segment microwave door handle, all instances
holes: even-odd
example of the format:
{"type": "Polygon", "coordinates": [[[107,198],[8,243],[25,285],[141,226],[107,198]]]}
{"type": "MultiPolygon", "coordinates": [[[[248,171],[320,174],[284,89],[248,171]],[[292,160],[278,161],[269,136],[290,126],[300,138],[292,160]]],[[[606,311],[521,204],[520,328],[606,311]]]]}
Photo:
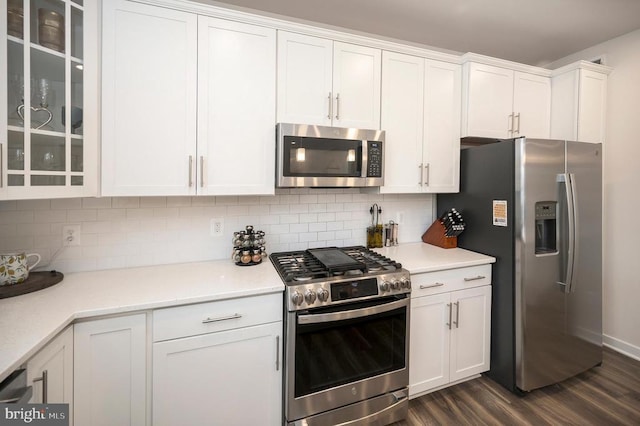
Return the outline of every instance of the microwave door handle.
{"type": "Polygon", "coordinates": [[[408,305],[410,299],[401,300],[370,307],[346,311],[321,314],[307,314],[298,316],[298,324],[304,325],[330,322],[346,320],[368,316],[391,311],[408,305]]]}
{"type": "Polygon", "coordinates": [[[362,147],[362,156],[361,175],[362,179],[367,177],[368,163],[368,142],[367,140],[363,140],[361,141],[362,147]]]}

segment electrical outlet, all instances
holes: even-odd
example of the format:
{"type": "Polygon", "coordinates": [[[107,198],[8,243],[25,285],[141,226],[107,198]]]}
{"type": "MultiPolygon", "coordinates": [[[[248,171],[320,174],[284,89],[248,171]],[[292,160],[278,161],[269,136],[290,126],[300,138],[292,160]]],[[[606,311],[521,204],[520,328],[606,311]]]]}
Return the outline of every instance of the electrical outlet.
{"type": "Polygon", "coordinates": [[[80,246],[81,229],[81,225],[66,225],[62,227],[62,245],[66,247],[67,246],[80,246]]]}
{"type": "Polygon", "coordinates": [[[224,233],[224,219],[222,218],[212,218],[211,221],[211,236],[222,236],[224,233]]]}

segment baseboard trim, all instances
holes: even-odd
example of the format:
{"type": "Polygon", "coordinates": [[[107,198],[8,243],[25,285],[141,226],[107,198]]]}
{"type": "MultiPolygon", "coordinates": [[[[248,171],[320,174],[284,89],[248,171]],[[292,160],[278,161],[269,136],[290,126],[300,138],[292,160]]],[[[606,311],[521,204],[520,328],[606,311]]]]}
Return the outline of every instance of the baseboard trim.
{"type": "Polygon", "coordinates": [[[640,347],[631,344],[613,337],[605,334],[603,337],[603,345],[615,351],[634,359],[640,361],[640,347]]]}

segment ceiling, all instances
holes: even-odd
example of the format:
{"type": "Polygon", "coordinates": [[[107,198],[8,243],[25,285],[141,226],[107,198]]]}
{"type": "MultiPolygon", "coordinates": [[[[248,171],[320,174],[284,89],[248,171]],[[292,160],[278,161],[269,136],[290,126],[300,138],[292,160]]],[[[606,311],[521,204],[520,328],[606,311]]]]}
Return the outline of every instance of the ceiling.
{"type": "Polygon", "coordinates": [[[207,3],[225,3],[241,9],[246,8],[358,31],[458,52],[472,52],[532,65],[544,65],[588,47],[640,28],[640,0],[224,0],[220,1],[198,0],[207,3]]]}

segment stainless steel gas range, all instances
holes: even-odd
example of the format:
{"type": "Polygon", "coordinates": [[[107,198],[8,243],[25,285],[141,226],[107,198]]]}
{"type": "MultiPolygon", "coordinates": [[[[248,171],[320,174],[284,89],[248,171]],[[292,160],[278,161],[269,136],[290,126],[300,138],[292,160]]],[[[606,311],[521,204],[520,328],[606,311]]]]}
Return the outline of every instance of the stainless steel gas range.
{"type": "Polygon", "coordinates": [[[327,248],[270,254],[270,259],[286,285],[285,296],[285,345],[284,356],[285,424],[290,425],[305,426],[348,424],[385,425],[405,418],[408,411],[408,394],[409,314],[411,285],[409,272],[396,262],[361,246],[341,248],[327,248]]]}

